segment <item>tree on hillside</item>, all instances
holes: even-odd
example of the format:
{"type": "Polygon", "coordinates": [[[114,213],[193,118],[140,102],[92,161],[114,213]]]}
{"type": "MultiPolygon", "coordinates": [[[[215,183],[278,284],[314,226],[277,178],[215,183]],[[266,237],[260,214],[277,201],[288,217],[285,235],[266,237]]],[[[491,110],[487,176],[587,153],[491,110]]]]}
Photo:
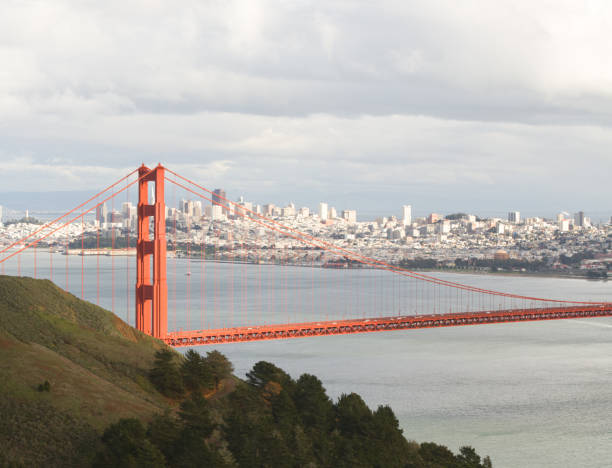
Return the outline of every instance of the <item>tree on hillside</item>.
{"type": "Polygon", "coordinates": [[[206,438],[211,434],[215,426],[212,420],[207,400],[199,393],[193,393],[189,399],[187,399],[181,403],[179,415],[186,428],[193,432],[197,432],[202,437],[206,438]]]}
{"type": "Polygon", "coordinates": [[[175,398],[182,396],[184,393],[183,379],[175,360],[175,354],[170,350],[165,348],[156,352],[154,364],[149,375],[151,381],[160,392],[168,397],[175,398]]]}
{"type": "Polygon", "coordinates": [[[212,387],[214,381],[210,366],[207,360],[203,358],[200,354],[193,350],[189,350],[185,355],[185,360],[181,367],[181,372],[184,384],[187,389],[193,392],[199,391],[203,389],[212,387]]]}
{"type": "Polygon", "coordinates": [[[445,446],[430,442],[420,444],[419,455],[425,462],[425,466],[439,467],[458,468],[457,460],[454,454],[445,446]]]}
{"type": "Polygon", "coordinates": [[[248,383],[259,388],[264,388],[267,383],[271,381],[279,383],[283,387],[292,387],[292,379],[287,373],[273,364],[265,361],[259,361],[254,365],[252,370],[246,374],[248,383]]]}
{"type": "Polygon", "coordinates": [[[102,437],[103,448],[96,456],[93,465],[95,467],[111,467],[127,468],[144,466],[156,468],[157,467],[161,468],[166,466],[164,457],[159,449],[146,438],[145,428],[138,419],[122,419],[108,427],[105,431],[102,437]]]}
{"type": "Polygon", "coordinates": [[[321,381],[316,376],[308,374],[304,374],[296,381],[295,394],[294,399],[299,413],[304,425],[307,427],[315,428],[319,430],[328,430],[333,422],[333,403],[327,395],[321,381]]]}
{"type": "Polygon", "coordinates": [[[149,423],[147,429],[147,437],[149,441],[159,448],[167,460],[172,460],[174,454],[175,446],[181,434],[181,429],[182,427],[179,422],[175,417],[171,416],[168,410],[164,415],[156,415],[149,423]]]}
{"type": "Polygon", "coordinates": [[[214,350],[208,353],[204,360],[215,384],[215,390],[218,390],[220,380],[229,377],[233,371],[233,366],[226,356],[218,351],[214,350]]]}

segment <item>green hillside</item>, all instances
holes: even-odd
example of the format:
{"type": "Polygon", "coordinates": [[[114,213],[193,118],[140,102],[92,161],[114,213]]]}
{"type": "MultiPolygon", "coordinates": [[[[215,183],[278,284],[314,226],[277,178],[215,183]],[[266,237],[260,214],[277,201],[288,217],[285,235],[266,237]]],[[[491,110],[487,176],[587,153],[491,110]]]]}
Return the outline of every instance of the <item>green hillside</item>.
{"type": "Polygon", "coordinates": [[[120,418],[131,417],[147,420],[168,408],[167,400],[152,386],[147,377],[156,353],[164,344],[133,329],[110,312],[75,297],[46,280],[0,276],[0,415],[0,467],[3,459],[17,461],[29,466],[53,460],[64,466],[82,466],[83,457],[95,451],[100,432],[107,426],[120,418]],[[38,392],[38,386],[47,380],[50,385],[50,392],[38,392]]]}

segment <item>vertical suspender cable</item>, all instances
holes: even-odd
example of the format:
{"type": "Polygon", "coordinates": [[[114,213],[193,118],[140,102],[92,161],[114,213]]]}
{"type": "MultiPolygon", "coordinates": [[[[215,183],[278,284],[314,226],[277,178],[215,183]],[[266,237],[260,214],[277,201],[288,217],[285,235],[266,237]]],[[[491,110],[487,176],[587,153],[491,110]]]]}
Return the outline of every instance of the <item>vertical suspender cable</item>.
{"type": "Polygon", "coordinates": [[[84,216],[82,216],[81,219],[81,299],[85,298],[84,297],[84,216]]]}
{"type": "MultiPolygon", "coordinates": [[[[100,303],[100,231],[102,223],[102,218],[98,215],[98,223],[96,231],[96,287],[97,291],[96,296],[96,302],[99,307],[100,303]]],[[[98,198],[96,198],[96,205],[98,201],[98,198]]],[[[101,214],[103,210],[99,210],[101,214]]]]}

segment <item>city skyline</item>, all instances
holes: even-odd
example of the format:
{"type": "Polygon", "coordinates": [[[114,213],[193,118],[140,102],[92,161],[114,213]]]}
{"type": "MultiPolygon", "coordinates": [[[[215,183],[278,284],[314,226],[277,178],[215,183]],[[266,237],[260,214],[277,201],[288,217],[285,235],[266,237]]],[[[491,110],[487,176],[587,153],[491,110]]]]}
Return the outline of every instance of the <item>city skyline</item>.
{"type": "MultiPolygon", "coordinates": [[[[432,210],[426,207],[402,204],[370,210],[357,208],[352,203],[346,206],[327,201],[321,201],[310,206],[290,201],[280,201],[275,200],[257,201],[249,201],[252,206],[259,205],[263,207],[270,204],[280,208],[293,204],[296,210],[307,208],[312,213],[317,213],[321,203],[326,203],[328,207],[336,209],[338,218],[343,218],[346,211],[354,212],[358,221],[373,221],[382,216],[395,216],[400,220],[404,219],[405,214],[404,210],[407,205],[409,219],[423,218],[433,213],[439,213],[445,215],[460,213],[470,214],[485,218],[492,218],[509,219],[512,213],[519,213],[519,219],[525,217],[536,217],[550,219],[555,219],[561,213],[566,213],[572,217],[581,212],[586,214],[593,223],[609,223],[612,218],[611,210],[596,211],[582,208],[577,210],[562,209],[543,212],[536,209],[516,210],[516,205],[510,209],[499,208],[494,210],[475,210],[468,208],[449,209],[440,208],[432,210]]],[[[33,215],[51,215],[72,208],[73,200],[89,196],[91,192],[81,191],[63,191],[51,194],[44,192],[15,192],[8,194],[0,192],[0,207],[3,207],[5,220],[14,219],[29,210],[33,215]],[[55,194],[61,194],[65,199],[63,203],[55,201],[55,194]]],[[[232,198],[231,193],[227,196],[227,191],[223,189],[214,189],[221,190],[221,196],[233,202],[245,199],[244,195],[232,198]]]]}

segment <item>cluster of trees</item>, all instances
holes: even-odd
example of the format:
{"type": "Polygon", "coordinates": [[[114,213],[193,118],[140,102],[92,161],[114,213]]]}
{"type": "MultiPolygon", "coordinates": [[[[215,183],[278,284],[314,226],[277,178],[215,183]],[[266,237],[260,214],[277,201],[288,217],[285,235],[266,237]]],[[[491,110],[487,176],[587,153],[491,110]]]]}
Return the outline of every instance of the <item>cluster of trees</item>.
{"type": "Polygon", "coordinates": [[[580,252],[569,256],[562,253],[559,258],[560,263],[570,266],[576,267],[579,266],[582,261],[588,259],[593,259],[595,256],[593,252],[586,250],[587,251],[580,252]]]}
{"type": "Polygon", "coordinates": [[[112,248],[119,249],[125,249],[128,245],[129,241],[129,247],[134,248],[137,244],[137,238],[132,236],[128,237],[118,228],[115,233],[114,239],[105,235],[96,236],[89,235],[83,238],[77,238],[71,241],[68,245],[70,249],[97,249],[95,248],[106,249],[112,248]]]}
{"type": "Polygon", "coordinates": [[[168,349],[163,349],[156,352],[154,364],[149,375],[151,381],[159,392],[171,398],[182,398],[187,392],[194,393],[200,392],[210,389],[218,389],[221,380],[230,376],[233,370],[231,362],[221,353],[215,350],[207,353],[206,358],[192,350],[187,351],[184,359],[180,363],[177,354],[168,349]]]}
{"type": "Polygon", "coordinates": [[[607,270],[590,270],[586,273],[587,278],[594,279],[608,279],[608,274],[607,270]]]}
{"type": "MultiPolygon", "coordinates": [[[[547,264],[544,260],[532,261],[513,259],[500,260],[496,259],[476,259],[478,258],[462,259],[458,258],[454,260],[454,268],[460,269],[486,268],[494,271],[502,269],[509,270],[524,269],[528,271],[540,271],[547,268],[547,264]]],[[[404,268],[411,269],[425,269],[448,268],[448,263],[429,258],[422,258],[418,257],[414,259],[405,259],[401,261],[399,265],[404,268]]]]}
{"type": "Polygon", "coordinates": [[[137,420],[125,419],[109,427],[102,436],[102,447],[95,460],[95,466],[118,466],[184,467],[199,466],[232,467],[323,467],[488,468],[492,466],[488,456],[483,459],[470,447],[463,447],[457,455],[445,447],[434,443],[419,444],[405,439],[393,411],[387,406],[380,406],[373,412],[357,394],[342,395],[335,403],[328,397],[320,379],[306,373],[295,380],[275,365],[264,361],[256,363],[244,381],[239,381],[233,391],[224,397],[207,400],[198,389],[214,384],[214,379],[202,376],[207,359],[221,354],[213,351],[205,358],[197,358],[190,353],[181,365],[175,365],[171,373],[166,352],[158,353],[157,370],[150,375],[159,385],[160,371],[164,367],[164,389],[168,390],[167,381],[172,374],[177,383],[171,391],[180,393],[180,389],[192,389],[190,396],[181,401],[179,413],[156,416],[146,427],[137,420]]]}
{"type": "Polygon", "coordinates": [[[43,222],[33,217],[23,217],[19,219],[14,219],[5,221],[4,224],[6,226],[25,223],[26,224],[32,224],[41,225],[44,223],[43,222]]]}
{"type": "Polygon", "coordinates": [[[547,262],[543,260],[536,260],[532,261],[509,258],[504,260],[498,259],[483,259],[471,258],[466,260],[462,259],[455,259],[455,268],[488,268],[492,270],[503,269],[519,270],[524,269],[528,271],[540,271],[547,268],[547,262]]]}

